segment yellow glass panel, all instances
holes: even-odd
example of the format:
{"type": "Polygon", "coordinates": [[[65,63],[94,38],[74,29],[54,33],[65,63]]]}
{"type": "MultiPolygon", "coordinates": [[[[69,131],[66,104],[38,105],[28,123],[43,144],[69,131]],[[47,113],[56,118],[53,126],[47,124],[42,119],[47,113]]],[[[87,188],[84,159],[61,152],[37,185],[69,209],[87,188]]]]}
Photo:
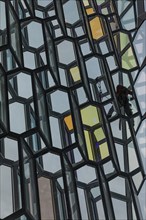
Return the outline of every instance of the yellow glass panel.
{"type": "Polygon", "coordinates": [[[65,117],[64,120],[69,130],[72,130],[73,128],[72,118],[70,114],[69,116],[65,117]]]}
{"type": "Polygon", "coordinates": [[[88,0],[83,0],[83,2],[84,6],[88,6],[89,4],[88,0]]]}
{"type": "Polygon", "coordinates": [[[123,54],[122,59],[122,66],[123,68],[128,70],[133,68],[137,66],[135,58],[133,54],[132,48],[131,47],[123,54]]]}
{"type": "Polygon", "coordinates": [[[105,138],[105,136],[102,128],[98,128],[100,129],[96,129],[94,132],[94,136],[95,135],[97,141],[99,141],[105,138]]]}
{"type": "Polygon", "coordinates": [[[92,9],[94,8],[90,8],[86,9],[87,14],[89,15],[94,13],[96,12],[92,9]]]}
{"type": "Polygon", "coordinates": [[[74,82],[81,80],[79,69],[77,66],[72,68],[71,67],[70,71],[73,78],[74,82]]]}
{"type": "Polygon", "coordinates": [[[101,25],[101,23],[99,17],[96,17],[90,21],[90,25],[92,33],[93,38],[97,40],[98,39],[102,37],[103,35],[103,31],[101,25]]]}
{"type": "Polygon", "coordinates": [[[118,42],[120,42],[120,51],[121,51],[126,47],[129,42],[129,38],[127,34],[123,33],[119,32],[121,33],[116,34],[114,37],[114,39],[117,47],[119,45],[118,42]]]}
{"type": "Polygon", "coordinates": [[[89,160],[94,160],[92,148],[92,144],[90,139],[90,135],[88,131],[84,130],[84,134],[86,143],[87,149],[89,160]]]}
{"type": "Polygon", "coordinates": [[[85,108],[81,110],[81,116],[83,124],[87,125],[92,127],[93,126],[97,124],[98,124],[100,119],[99,118],[99,113],[98,115],[99,110],[99,108],[97,113],[97,108],[95,106],[91,106],[91,105],[87,107],[85,107],[85,108]]]}
{"type": "Polygon", "coordinates": [[[100,145],[100,149],[101,159],[103,159],[109,156],[109,152],[107,144],[107,142],[104,143],[100,145]]]}
{"type": "Polygon", "coordinates": [[[120,42],[121,50],[123,50],[125,46],[129,43],[129,38],[127,34],[121,33],[120,34],[120,42]]]}

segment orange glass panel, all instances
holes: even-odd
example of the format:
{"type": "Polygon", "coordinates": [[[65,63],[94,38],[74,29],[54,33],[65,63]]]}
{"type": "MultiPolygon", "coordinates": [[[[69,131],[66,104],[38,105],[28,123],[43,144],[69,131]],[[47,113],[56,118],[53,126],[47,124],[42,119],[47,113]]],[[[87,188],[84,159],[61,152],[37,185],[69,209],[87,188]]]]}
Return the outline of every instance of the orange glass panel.
{"type": "Polygon", "coordinates": [[[89,8],[87,9],[86,10],[86,11],[88,15],[95,13],[94,12],[93,8],[89,8]]]}
{"type": "Polygon", "coordinates": [[[90,25],[92,33],[93,38],[97,40],[98,39],[102,37],[103,36],[103,32],[100,19],[98,18],[100,17],[96,17],[90,21],[90,25]]]}
{"type": "Polygon", "coordinates": [[[69,116],[65,117],[64,120],[69,130],[72,130],[73,128],[72,118],[70,114],[69,116]]]}

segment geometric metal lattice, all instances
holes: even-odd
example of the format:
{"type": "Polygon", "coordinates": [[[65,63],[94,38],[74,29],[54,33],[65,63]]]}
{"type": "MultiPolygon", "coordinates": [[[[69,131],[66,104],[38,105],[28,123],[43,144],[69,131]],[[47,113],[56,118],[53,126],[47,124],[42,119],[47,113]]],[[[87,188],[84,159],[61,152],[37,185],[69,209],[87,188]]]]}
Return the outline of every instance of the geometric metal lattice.
{"type": "Polygon", "coordinates": [[[121,0],[6,0],[0,0],[0,195],[0,218],[7,220],[50,220],[54,219],[93,220],[101,219],[134,220],[146,219],[146,201],[145,197],[146,187],[146,122],[145,118],[146,106],[145,102],[146,98],[146,43],[145,39],[146,21],[146,1],[133,0],[129,1],[121,0]],[[133,111],[130,117],[120,110],[116,95],[116,88],[119,83],[132,91],[134,99],[130,101],[133,111]],[[109,119],[108,112],[113,105],[114,113],[109,119]]]}

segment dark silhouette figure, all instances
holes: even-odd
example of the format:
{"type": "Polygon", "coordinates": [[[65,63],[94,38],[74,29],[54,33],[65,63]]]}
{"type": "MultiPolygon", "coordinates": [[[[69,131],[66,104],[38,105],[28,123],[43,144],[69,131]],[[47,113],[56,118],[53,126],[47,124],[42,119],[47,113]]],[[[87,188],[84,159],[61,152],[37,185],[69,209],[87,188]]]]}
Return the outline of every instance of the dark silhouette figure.
{"type": "MultiPolygon", "coordinates": [[[[130,117],[131,115],[132,117],[132,113],[131,104],[129,102],[128,95],[131,95],[132,96],[131,100],[133,99],[133,95],[132,91],[121,85],[118,85],[116,89],[116,95],[119,106],[122,111],[122,107],[124,111],[125,114],[126,112],[126,115],[130,117]]],[[[112,115],[114,111],[114,107],[112,106],[109,110],[107,117],[110,118],[112,115]]]]}

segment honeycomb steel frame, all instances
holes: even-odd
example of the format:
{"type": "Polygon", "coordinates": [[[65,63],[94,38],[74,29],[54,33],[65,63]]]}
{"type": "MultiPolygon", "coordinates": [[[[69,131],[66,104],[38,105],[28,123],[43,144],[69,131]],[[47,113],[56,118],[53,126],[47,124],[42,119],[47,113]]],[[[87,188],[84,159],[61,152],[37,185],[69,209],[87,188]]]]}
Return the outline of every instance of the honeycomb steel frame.
{"type": "Polygon", "coordinates": [[[66,220],[105,220],[146,220],[146,215],[146,116],[146,39],[146,1],[141,0],[20,0],[0,0],[0,195],[0,219],[11,220],[66,220]],[[127,116],[118,104],[116,96],[116,87],[119,83],[132,90],[134,99],[130,100],[132,111],[131,117],[127,116]],[[108,112],[112,105],[115,111],[109,119],[108,112]]]}

